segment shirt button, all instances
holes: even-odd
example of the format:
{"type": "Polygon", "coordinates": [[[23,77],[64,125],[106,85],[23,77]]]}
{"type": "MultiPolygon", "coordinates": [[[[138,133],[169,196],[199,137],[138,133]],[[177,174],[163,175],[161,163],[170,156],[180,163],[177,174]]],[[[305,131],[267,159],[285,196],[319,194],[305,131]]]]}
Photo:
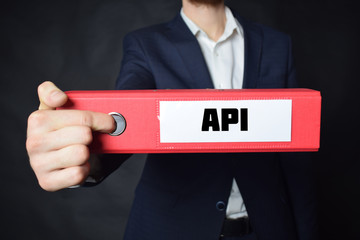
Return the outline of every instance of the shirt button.
{"type": "Polygon", "coordinates": [[[225,203],[222,201],[220,201],[216,203],[216,206],[217,210],[222,211],[226,210],[225,209],[225,203]]]}

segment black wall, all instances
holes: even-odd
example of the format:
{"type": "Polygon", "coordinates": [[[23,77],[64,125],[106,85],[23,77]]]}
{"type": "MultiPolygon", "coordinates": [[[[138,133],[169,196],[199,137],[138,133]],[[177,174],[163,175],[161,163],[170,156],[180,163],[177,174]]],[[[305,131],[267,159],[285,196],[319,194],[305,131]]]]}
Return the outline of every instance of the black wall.
{"type": "MultiPolygon", "coordinates": [[[[119,69],[122,56],[122,38],[128,32],[138,28],[172,19],[181,7],[180,1],[156,0],[122,0],[22,1],[15,0],[7,2],[2,1],[0,7],[0,107],[1,111],[0,124],[2,131],[0,138],[1,160],[0,177],[0,239],[100,239],[121,239],[133,196],[133,192],[144,162],[144,155],[136,155],[101,185],[90,189],[67,189],[52,194],[40,189],[29,165],[25,147],[27,116],[38,107],[36,89],[38,84],[45,80],[51,80],[64,90],[111,89],[114,85],[119,69]]],[[[293,39],[295,59],[300,86],[321,91],[323,98],[321,149],[315,154],[321,239],[360,239],[360,206],[360,167],[358,150],[359,128],[358,85],[359,51],[359,28],[356,1],[314,0],[230,0],[226,3],[249,19],[268,25],[289,34],[293,39]]]]}

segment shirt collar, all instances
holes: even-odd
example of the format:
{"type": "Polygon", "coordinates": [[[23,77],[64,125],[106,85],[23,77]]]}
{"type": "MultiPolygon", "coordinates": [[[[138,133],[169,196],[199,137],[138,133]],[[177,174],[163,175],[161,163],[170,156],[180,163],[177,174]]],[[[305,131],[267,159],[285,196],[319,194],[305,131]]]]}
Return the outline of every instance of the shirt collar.
{"type": "MultiPolygon", "coordinates": [[[[217,42],[222,41],[230,37],[233,33],[235,31],[239,34],[243,35],[243,33],[242,28],[240,24],[234,17],[231,11],[228,7],[225,7],[225,12],[227,21],[226,22],[225,29],[223,34],[217,42]]],[[[183,10],[184,9],[181,9],[180,14],[186,24],[194,36],[196,36],[199,32],[203,32],[201,28],[194,23],[191,19],[186,16],[183,10]]]]}
{"type": "Polygon", "coordinates": [[[183,9],[182,7],[180,12],[181,16],[188,27],[192,33],[194,35],[195,35],[201,30],[191,19],[186,16],[183,10],[183,9]]]}

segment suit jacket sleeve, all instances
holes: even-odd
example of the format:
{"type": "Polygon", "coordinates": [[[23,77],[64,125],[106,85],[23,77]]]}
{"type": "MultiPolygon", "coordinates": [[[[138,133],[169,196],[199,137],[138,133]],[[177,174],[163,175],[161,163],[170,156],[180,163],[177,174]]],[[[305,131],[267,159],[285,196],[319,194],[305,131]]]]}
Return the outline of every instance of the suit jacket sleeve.
{"type": "MultiPolygon", "coordinates": [[[[315,188],[314,177],[313,154],[309,153],[280,153],[280,160],[284,178],[285,178],[286,186],[292,207],[299,240],[313,240],[317,239],[316,193],[315,188]]],[[[298,87],[295,75],[295,70],[291,48],[291,42],[289,39],[289,50],[287,88],[294,88],[298,87]]]]}
{"type": "MultiPolygon", "coordinates": [[[[127,35],[124,39],[123,48],[124,55],[121,68],[120,73],[116,82],[116,89],[121,90],[144,89],[153,89],[155,86],[152,75],[145,60],[146,59],[142,51],[142,48],[139,41],[131,35],[127,35]]],[[[90,176],[83,186],[87,187],[96,185],[102,182],[108,176],[123,164],[132,154],[105,154],[103,155],[99,155],[91,159],[91,171],[90,176]]]]}
{"type": "Polygon", "coordinates": [[[123,51],[124,55],[123,58],[122,65],[119,76],[116,83],[116,89],[122,90],[143,89],[155,89],[156,85],[145,55],[145,52],[140,42],[136,37],[136,32],[128,35],[124,38],[123,45],[123,51]]]}

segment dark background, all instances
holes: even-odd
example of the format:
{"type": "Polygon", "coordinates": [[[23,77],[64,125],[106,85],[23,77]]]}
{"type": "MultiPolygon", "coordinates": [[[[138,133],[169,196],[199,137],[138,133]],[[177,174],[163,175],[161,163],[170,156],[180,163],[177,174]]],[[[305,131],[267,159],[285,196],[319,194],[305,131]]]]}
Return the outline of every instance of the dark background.
{"type": "MultiPolygon", "coordinates": [[[[27,116],[38,107],[36,88],[43,80],[51,80],[64,90],[111,89],[118,74],[122,56],[122,39],[127,32],[142,27],[172,19],[180,8],[180,0],[126,0],[16,1],[2,1],[0,7],[0,101],[2,133],[0,137],[1,158],[0,179],[0,239],[121,239],[125,226],[135,187],[144,163],[144,155],[136,155],[102,184],[91,189],[67,189],[52,194],[41,190],[29,165],[25,147],[27,116]]],[[[315,155],[319,209],[319,220],[321,239],[360,239],[360,169],[358,145],[359,133],[359,104],[357,95],[359,59],[359,21],[355,1],[295,0],[230,0],[226,3],[249,19],[273,27],[290,35],[293,40],[294,54],[300,86],[321,91],[323,98],[321,148],[315,155]]]]}

